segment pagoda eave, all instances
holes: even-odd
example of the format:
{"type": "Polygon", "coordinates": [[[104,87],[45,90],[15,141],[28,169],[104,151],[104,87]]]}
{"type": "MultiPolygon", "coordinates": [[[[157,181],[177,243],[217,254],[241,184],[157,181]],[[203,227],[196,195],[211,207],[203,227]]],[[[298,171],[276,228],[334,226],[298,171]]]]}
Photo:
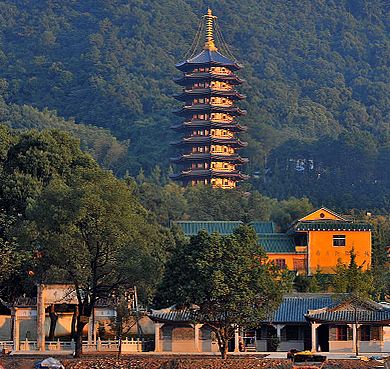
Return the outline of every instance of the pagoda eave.
{"type": "Polygon", "coordinates": [[[212,127],[217,128],[228,129],[234,132],[242,132],[247,130],[247,126],[243,126],[236,122],[211,121],[209,120],[195,120],[191,121],[187,121],[170,127],[172,130],[181,131],[192,130],[198,128],[207,128],[212,127]]]}
{"type": "Polygon", "coordinates": [[[205,97],[203,96],[210,97],[227,97],[232,100],[242,100],[246,98],[246,96],[238,93],[236,91],[232,90],[228,91],[220,90],[208,89],[210,88],[206,89],[199,89],[184,91],[181,93],[173,94],[172,96],[176,99],[180,101],[185,101],[191,99],[195,97],[205,97]]]}
{"type": "Polygon", "coordinates": [[[238,147],[245,147],[249,144],[248,143],[240,140],[236,138],[237,139],[233,139],[225,138],[227,139],[205,136],[207,137],[198,136],[197,137],[185,138],[179,141],[174,141],[169,144],[173,146],[197,145],[215,144],[238,147]]]}
{"type": "Polygon", "coordinates": [[[244,67],[235,61],[224,56],[216,50],[214,50],[207,48],[209,49],[205,49],[198,54],[191,58],[179,63],[174,66],[181,71],[192,70],[197,67],[199,68],[211,66],[218,66],[225,67],[232,71],[241,69],[244,67]]]}
{"type": "Polygon", "coordinates": [[[196,74],[188,74],[178,77],[174,77],[173,80],[176,84],[184,86],[198,80],[207,81],[213,80],[218,81],[227,81],[232,85],[239,85],[245,83],[246,81],[234,75],[228,75],[208,73],[198,73],[196,74]]]}
{"type": "Polygon", "coordinates": [[[241,110],[237,107],[233,107],[219,106],[207,104],[197,104],[199,105],[186,106],[182,108],[173,110],[172,113],[181,116],[185,117],[189,114],[198,113],[210,113],[214,112],[219,113],[225,113],[236,116],[241,116],[247,114],[246,110],[241,110]]]}
{"type": "Polygon", "coordinates": [[[210,160],[215,161],[219,161],[244,164],[249,162],[249,159],[245,158],[241,158],[238,154],[232,155],[220,155],[213,153],[193,153],[189,154],[185,154],[179,157],[169,159],[173,162],[176,163],[184,164],[188,162],[199,161],[210,160]]]}
{"type": "Polygon", "coordinates": [[[233,178],[237,180],[244,180],[249,179],[249,176],[242,173],[238,171],[225,172],[221,171],[207,170],[191,170],[187,171],[175,174],[171,174],[168,176],[172,179],[180,180],[184,178],[194,179],[199,178],[233,178]]]}

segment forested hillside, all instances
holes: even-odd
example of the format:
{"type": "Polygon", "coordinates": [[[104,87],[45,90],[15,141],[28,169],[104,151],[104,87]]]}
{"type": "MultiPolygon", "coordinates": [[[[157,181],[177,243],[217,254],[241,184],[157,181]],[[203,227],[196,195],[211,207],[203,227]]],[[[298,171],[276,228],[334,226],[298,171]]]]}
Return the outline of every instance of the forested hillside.
{"type": "MultiPolygon", "coordinates": [[[[248,156],[251,161],[246,171],[251,174],[253,188],[268,196],[282,198],[307,195],[312,203],[344,208],[369,207],[388,212],[390,205],[386,200],[390,194],[390,144],[389,121],[390,91],[390,44],[389,31],[390,5],[385,0],[293,0],[234,1],[214,0],[212,7],[232,52],[245,67],[240,75],[248,82],[239,90],[248,97],[240,106],[249,112],[241,121],[250,127],[245,138],[250,144],[242,156],[248,156]]],[[[105,140],[114,143],[117,159],[112,163],[105,162],[114,156],[104,154],[99,162],[122,176],[127,169],[131,175],[137,175],[142,167],[148,175],[157,164],[166,172],[169,167],[169,157],[174,151],[168,145],[173,136],[168,127],[178,119],[171,114],[171,109],[179,105],[170,96],[179,89],[171,80],[180,73],[173,67],[186,54],[196,33],[200,16],[204,14],[210,2],[187,0],[9,0],[0,2],[0,93],[4,101],[0,111],[0,122],[12,127],[29,128],[27,119],[9,113],[9,109],[43,115],[48,122],[55,120],[74,127],[65,129],[87,137],[94,130],[89,125],[110,129],[113,138],[105,131],[105,140]],[[86,124],[80,130],[73,122],[86,124]]],[[[98,139],[84,148],[99,151],[98,139]]]]}

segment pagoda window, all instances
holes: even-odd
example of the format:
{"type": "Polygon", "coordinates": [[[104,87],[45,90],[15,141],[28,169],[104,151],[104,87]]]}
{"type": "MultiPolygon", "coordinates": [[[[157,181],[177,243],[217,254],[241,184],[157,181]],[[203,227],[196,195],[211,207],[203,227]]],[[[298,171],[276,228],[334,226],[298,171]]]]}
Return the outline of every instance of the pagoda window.
{"type": "Polygon", "coordinates": [[[207,145],[205,148],[205,152],[208,152],[209,151],[209,147],[207,145]]]}
{"type": "Polygon", "coordinates": [[[203,152],[203,147],[199,147],[198,150],[199,152],[203,152]]]}
{"type": "Polygon", "coordinates": [[[215,130],[213,128],[211,131],[211,135],[214,135],[215,134],[215,130]]]}
{"type": "Polygon", "coordinates": [[[209,82],[206,82],[205,84],[205,88],[208,88],[209,86],[209,82]]]}
{"type": "Polygon", "coordinates": [[[204,104],[204,99],[202,98],[200,98],[199,101],[200,104],[204,104]]]}
{"type": "Polygon", "coordinates": [[[200,120],[204,120],[204,115],[203,114],[199,114],[198,117],[200,120]]]}
{"type": "Polygon", "coordinates": [[[208,167],[208,163],[205,163],[204,166],[207,170],[208,167]]]}
{"type": "Polygon", "coordinates": [[[209,116],[208,114],[205,114],[205,120],[208,120],[209,116]]]}
{"type": "Polygon", "coordinates": [[[227,186],[229,184],[227,180],[225,180],[224,184],[227,186]]]}
{"type": "Polygon", "coordinates": [[[207,99],[206,97],[205,102],[207,105],[210,101],[210,99],[208,98],[207,99]]]}
{"type": "Polygon", "coordinates": [[[224,152],[227,152],[227,148],[225,146],[224,148],[224,152]]]}
{"type": "Polygon", "coordinates": [[[227,169],[228,168],[228,164],[224,164],[224,168],[227,169]]]}
{"type": "Polygon", "coordinates": [[[206,136],[210,133],[209,132],[208,130],[205,130],[205,134],[206,136]]]}

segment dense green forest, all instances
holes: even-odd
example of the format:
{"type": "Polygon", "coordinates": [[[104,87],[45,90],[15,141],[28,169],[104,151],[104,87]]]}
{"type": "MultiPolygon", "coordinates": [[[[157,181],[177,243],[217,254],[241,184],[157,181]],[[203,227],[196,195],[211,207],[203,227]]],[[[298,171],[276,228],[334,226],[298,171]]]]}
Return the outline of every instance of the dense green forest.
{"type": "MultiPolygon", "coordinates": [[[[251,158],[245,171],[250,174],[252,188],[267,196],[282,199],[307,196],[312,203],[345,210],[354,207],[380,212],[389,212],[390,172],[389,152],[390,56],[389,20],[390,7],[386,1],[342,0],[244,1],[215,0],[212,7],[231,51],[245,67],[239,74],[248,82],[239,90],[248,97],[240,106],[249,112],[240,120],[250,128],[244,138],[250,143],[242,154],[251,158]]],[[[201,18],[210,2],[186,0],[83,0],[9,0],[0,2],[0,122],[12,128],[60,128],[81,139],[83,149],[91,154],[99,163],[119,176],[145,174],[149,176],[158,168],[165,174],[169,169],[169,158],[175,151],[168,146],[173,136],[168,127],[178,119],[170,111],[178,105],[170,96],[179,89],[171,80],[180,73],[173,66],[184,57],[192,42],[201,18]]]]}

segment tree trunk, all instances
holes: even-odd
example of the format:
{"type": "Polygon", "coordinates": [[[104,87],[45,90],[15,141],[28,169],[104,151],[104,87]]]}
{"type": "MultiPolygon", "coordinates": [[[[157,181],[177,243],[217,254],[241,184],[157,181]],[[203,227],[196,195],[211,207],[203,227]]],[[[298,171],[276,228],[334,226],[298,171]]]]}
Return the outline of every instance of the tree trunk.
{"type": "Polygon", "coordinates": [[[50,340],[48,341],[54,341],[54,337],[56,326],[58,319],[58,315],[55,311],[55,306],[53,303],[49,308],[50,326],[49,335],[48,339],[50,340]]]}
{"type": "Polygon", "coordinates": [[[222,359],[227,359],[228,351],[228,342],[230,342],[226,339],[224,339],[221,346],[220,345],[220,350],[222,359]]]}
{"type": "Polygon", "coordinates": [[[122,358],[121,357],[122,345],[123,325],[123,321],[122,317],[119,317],[118,322],[118,359],[122,358]]]}
{"type": "Polygon", "coordinates": [[[82,357],[82,344],[83,330],[86,324],[86,323],[80,320],[80,318],[82,317],[78,316],[77,321],[76,333],[75,352],[75,357],[78,358],[82,357]]]}
{"type": "Polygon", "coordinates": [[[228,350],[229,338],[229,332],[227,328],[221,328],[215,332],[217,337],[218,344],[222,359],[227,359],[228,350]]]}
{"type": "Polygon", "coordinates": [[[71,339],[77,340],[76,339],[76,326],[78,314],[78,306],[77,304],[74,308],[74,312],[72,317],[71,328],[71,339]]]}

